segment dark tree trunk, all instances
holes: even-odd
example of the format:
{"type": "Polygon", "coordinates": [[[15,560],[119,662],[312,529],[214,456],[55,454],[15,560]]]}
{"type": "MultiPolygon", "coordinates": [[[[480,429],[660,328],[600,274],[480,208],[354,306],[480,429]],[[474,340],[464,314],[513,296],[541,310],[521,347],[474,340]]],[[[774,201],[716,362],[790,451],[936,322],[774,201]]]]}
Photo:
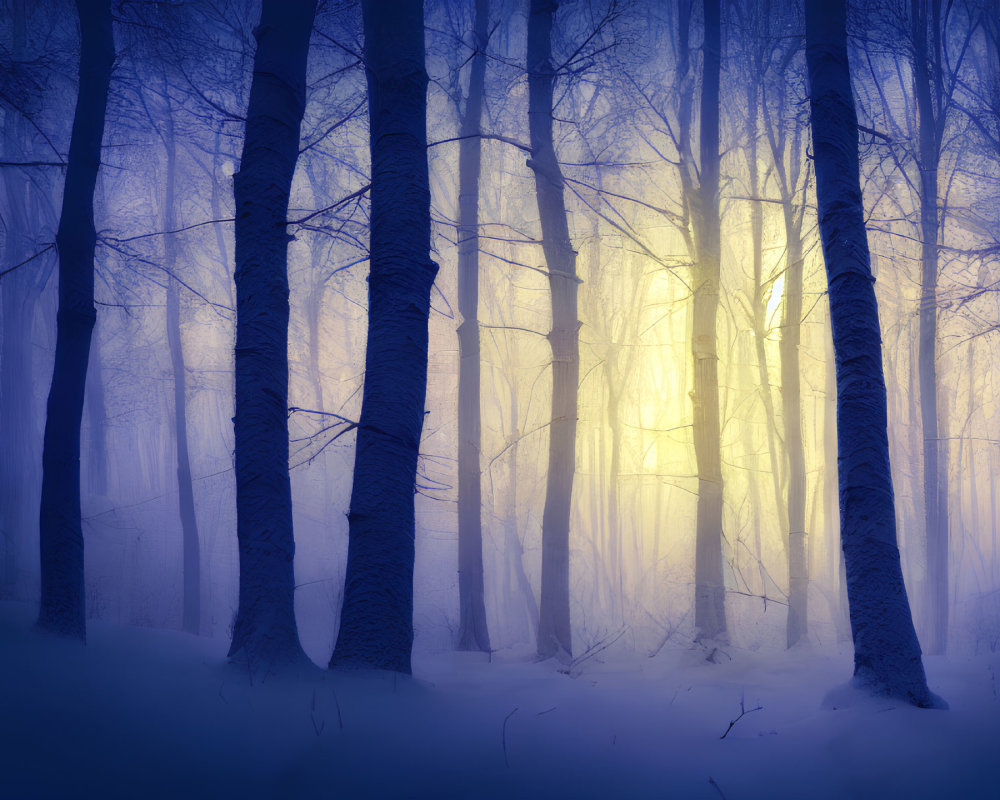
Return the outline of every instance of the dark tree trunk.
{"type": "Polygon", "coordinates": [[[197,635],[200,631],[200,549],[189,453],[189,442],[186,409],[186,372],[181,332],[180,285],[175,276],[177,267],[177,248],[176,235],[170,232],[177,228],[175,203],[176,177],[176,149],[172,111],[168,103],[163,135],[166,152],[166,176],[162,218],[164,235],[164,265],[168,273],[166,305],[166,325],[172,372],[179,512],[182,532],[182,629],[197,635]]]}
{"type": "Polygon", "coordinates": [[[287,206],[299,149],[299,130],[304,109],[306,65],[315,6],[314,0],[263,0],[260,24],[254,31],[257,43],[240,168],[234,179],[235,211],[235,276],[237,311],[235,362],[235,461],[237,492],[237,529],[240,562],[239,603],[229,655],[265,665],[303,660],[294,614],[294,546],[288,458],[288,351],[289,291],[287,273],[287,206]]]}
{"type": "Polygon", "coordinates": [[[349,543],[345,589],[339,631],[330,666],[367,667],[409,673],[413,637],[414,493],[426,394],[430,293],[438,267],[430,258],[430,200],[426,140],[426,90],[428,81],[424,57],[422,0],[400,0],[391,6],[379,0],[363,0],[372,171],[368,341],[363,400],[358,432],[349,521],[349,543]]]}
{"type": "Polygon", "coordinates": [[[479,292],[479,191],[481,164],[481,122],[484,88],[488,18],[488,0],[476,0],[474,30],[476,51],[471,62],[469,88],[461,130],[459,162],[458,293],[458,308],[462,321],[458,329],[460,359],[458,401],[458,527],[460,612],[459,649],[489,652],[491,648],[485,612],[481,512],[481,471],[480,336],[478,314],[479,292]]]}
{"type": "Polygon", "coordinates": [[[529,83],[529,129],[532,154],[528,164],[534,173],[537,201],[542,233],[542,245],[548,271],[552,306],[552,329],[548,337],[552,351],[552,396],[547,483],[542,526],[542,566],[538,652],[543,657],[570,658],[572,653],[569,599],[569,529],[575,458],[579,364],[576,257],[570,238],[563,194],[563,178],[554,148],[553,133],[553,96],[555,76],[551,58],[551,35],[554,15],[558,5],[554,0],[530,0],[527,39],[527,63],[529,83]]]}
{"type": "Polygon", "coordinates": [[[941,104],[933,95],[941,86],[940,63],[929,53],[927,38],[928,25],[938,26],[940,22],[940,0],[911,0],[914,37],[913,71],[918,119],[919,154],[918,159],[920,176],[919,189],[921,257],[921,295],[919,311],[919,376],[920,402],[923,437],[923,474],[929,626],[928,653],[941,655],[947,646],[949,554],[948,510],[946,466],[939,430],[936,359],[937,331],[938,231],[938,169],[942,131],[940,126],[941,104]]]}
{"type": "Polygon", "coordinates": [[[940,702],[929,692],[901,572],[895,529],[894,502],[888,450],[886,396],[882,367],[879,320],[865,226],[860,186],[857,124],[847,56],[846,7],[844,0],[806,0],[807,59],[819,223],[828,280],[837,376],[839,477],[841,528],[855,657],[854,682],[876,693],[897,696],[923,708],[940,702]]]}
{"type": "Polygon", "coordinates": [[[97,316],[94,304],[94,256],[96,236],[93,212],[94,191],[100,162],[109,84],[115,55],[110,0],[77,0],[81,34],[79,90],[72,130],[62,208],[56,242],[59,258],[59,297],[55,361],[48,401],[44,436],[40,520],[41,594],[38,628],[86,640],[83,542],[80,493],[80,433],[91,337],[97,316]]]}
{"type": "Polygon", "coordinates": [[[721,48],[720,0],[704,0],[704,25],[705,33],[700,118],[700,178],[696,211],[693,215],[697,262],[694,270],[692,348],[694,384],[692,393],[694,442],[698,475],[695,582],[695,623],[701,640],[727,636],[722,548],[723,485],[722,480],[716,321],[720,297],[719,126],[719,101],[721,48]]]}

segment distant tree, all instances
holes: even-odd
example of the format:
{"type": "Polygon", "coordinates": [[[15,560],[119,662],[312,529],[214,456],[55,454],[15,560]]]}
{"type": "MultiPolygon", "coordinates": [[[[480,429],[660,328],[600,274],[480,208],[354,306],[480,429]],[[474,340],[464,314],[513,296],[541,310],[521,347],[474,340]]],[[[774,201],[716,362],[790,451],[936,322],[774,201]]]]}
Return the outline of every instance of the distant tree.
{"type": "Polygon", "coordinates": [[[458,413],[458,520],[460,620],[459,649],[491,651],[485,611],[482,536],[481,440],[482,436],[480,389],[481,363],[479,320],[479,196],[482,144],[480,136],[484,93],[489,7],[488,0],[475,0],[474,45],[469,74],[469,86],[462,120],[459,159],[458,284],[458,308],[462,321],[458,329],[460,355],[458,413]]]}
{"type": "Polygon", "coordinates": [[[35,118],[50,100],[47,77],[52,72],[62,72],[62,63],[53,68],[51,51],[42,58],[32,46],[35,37],[52,46],[53,25],[63,26],[63,16],[21,0],[0,6],[0,29],[4,31],[0,70],[5,75],[0,96],[4,162],[0,174],[2,181],[3,223],[2,228],[3,266],[0,270],[0,446],[0,598],[26,600],[34,598],[35,531],[38,524],[42,414],[35,401],[35,379],[39,372],[35,360],[35,339],[29,334],[42,306],[39,302],[54,270],[50,241],[58,220],[51,194],[64,175],[58,168],[63,160],[35,118]]]}
{"type": "Polygon", "coordinates": [[[183,577],[182,626],[185,631],[195,634],[200,632],[201,603],[200,548],[189,449],[189,435],[187,417],[186,376],[185,356],[181,332],[181,297],[180,286],[175,274],[178,264],[178,247],[174,230],[177,226],[176,199],[177,153],[173,114],[168,88],[164,80],[165,113],[163,129],[160,133],[166,153],[166,168],[162,215],[164,235],[164,266],[168,272],[166,306],[167,337],[170,354],[173,383],[174,421],[179,512],[182,530],[182,573],[183,577]]]}
{"type": "Polygon", "coordinates": [[[546,497],[542,525],[542,568],[538,652],[543,657],[557,656],[566,659],[572,655],[569,598],[569,528],[575,461],[579,372],[579,359],[576,256],[570,237],[564,197],[564,184],[553,141],[553,97],[556,75],[552,59],[551,35],[557,3],[552,0],[531,0],[528,19],[527,54],[529,97],[530,166],[534,173],[537,201],[552,302],[552,328],[548,337],[552,351],[552,398],[546,497]]]}
{"type": "Polygon", "coordinates": [[[315,0],[264,0],[255,36],[257,43],[240,168],[234,177],[235,217],[235,275],[237,310],[235,358],[235,452],[237,523],[240,562],[239,603],[229,655],[265,664],[304,660],[298,637],[294,612],[294,596],[292,507],[288,463],[288,333],[289,309],[287,213],[291,183],[299,153],[299,132],[304,109],[307,55],[316,5],[315,0]]]}
{"type": "Polygon", "coordinates": [[[38,628],[86,640],[83,544],[80,491],[80,432],[91,338],[96,319],[94,300],[94,255],[96,240],[93,206],[94,191],[100,163],[109,85],[115,56],[110,0],[77,0],[81,37],[79,87],[68,156],[62,208],[56,242],[59,259],[59,296],[55,361],[47,406],[43,449],[40,521],[41,594],[38,628]]]}
{"type": "Polygon", "coordinates": [[[854,681],[871,692],[899,697],[919,707],[929,707],[941,703],[928,689],[903,580],[896,538],[893,490],[888,451],[886,396],[882,365],[879,321],[865,225],[860,182],[857,121],[847,55],[846,0],[806,0],[806,49],[819,223],[828,280],[837,375],[838,444],[841,529],[855,658],[854,681]]]}
{"type": "Polygon", "coordinates": [[[938,336],[939,228],[938,181],[949,105],[942,58],[942,0],[911,0],[913,82],[917,113],[917,133],[916,162],[919,169],[920,259],[921,267],[919,317],[919,393],[923,439],[922,443],[927,579],[930,616],[928,652],[939,654],[945,651],[947,642],[949,558],[947,452],[939,432],[942,425],[938,404],[938,336]]]}
{"type": "Polygon", "coordinates": [[[368,332],[364,389],[358,431],[349,518],[349,540],[345,589],[339,632],[329,666],[385,669],[406,673],[411,671],[416,470],[425,411],[430,293],[438,268],[430,258],[430,203],[426,126],[426,72],[422,0],[362,0],[370,130],[371,170],[371,203],[368,332]]]}
{"type": "Polygon", "coordinates": [[[772,158],[774,178],[780,202],[785,240],[784,296],[779,349],[780,355],[783,437],[787,468],[787,512],[784,517],[789,584],[789,605],[786,626],[786,645],[791,648],[806,636],[808,628],[808,594],[809,580],[806,521],[807,482],[802,417],[800,346],[802,329],[805,240],[803,229],[806,207],[806,192],[810,182],[811,170],[804,156],[805,121],[799,111],[803,95],[804,66],[801,62],[801,42],[794,39],[782,42],[773,40],[766,44],[774,63],[770,64],[774,79],[764,93],[762,107],[772,158]]]}

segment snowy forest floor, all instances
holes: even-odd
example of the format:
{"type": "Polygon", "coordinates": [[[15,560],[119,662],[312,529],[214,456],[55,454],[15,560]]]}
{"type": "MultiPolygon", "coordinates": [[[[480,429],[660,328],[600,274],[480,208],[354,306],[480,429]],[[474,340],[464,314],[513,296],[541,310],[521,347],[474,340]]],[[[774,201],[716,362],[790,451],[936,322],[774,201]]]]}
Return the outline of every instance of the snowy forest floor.
{"type": "Polygon", "coordinates": [[[848,708],[823,709],[824,696],[850,676],[851,655],[816,652],[751,652],[732,649],[722,664],[707,663],[700,651],[663,649],[655,658],[609,649],[566,676],[555,662],[535,663],[525,654],[515,654],[415,653],[413,679],[377,674],[316,673],[253,680],[247,671],[225,663],[225,641],[91,622],[87,647],[34,633],[28,606],[0,603],[0,799],[39,798],[338,798],[661,798],[746,800],[750,798],[956,798],[1000,798],[1000,697],[1000,656],[926,658],[930,684],[951,705],[948,711],[921,711],[893,701],[854,699],[848,708]],[[741,697],[748,713],[720,738],[740,711],[741,697]]]}

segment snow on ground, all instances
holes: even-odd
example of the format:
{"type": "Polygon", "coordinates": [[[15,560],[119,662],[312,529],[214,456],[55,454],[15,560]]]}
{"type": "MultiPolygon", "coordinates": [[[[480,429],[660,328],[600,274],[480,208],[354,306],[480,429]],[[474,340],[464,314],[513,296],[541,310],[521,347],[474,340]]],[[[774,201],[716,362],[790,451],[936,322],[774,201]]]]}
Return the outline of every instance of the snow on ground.
{"type": "Polygon", "coordinates": [[[663,649],[656,658],[608,649],[566,676],[555,662],[534,663],[528,655],[447,653],[415,654],[413,680],[386,674],[335,674],[320,670],[301,676],[256,676],[225,662],[225,642],[173,633],[91,623],[87,647],[32,632],[30,608],[0,604],[0,798],[7,800],[94,798],[543,798],[673,798],[710,800],[864,798],[1000,799],[1000,700],[997,695],[1000,655],[926,659],[931,686],[951,704],[948,711],[919,710],[888,700],[860,701],[836,710],[822,709],[825,694],[850,676],[850,654],[731,651],[721,664],[706,663],[700,651],[663,649]],[[720,738],[740,709],[741,699],[748,713],[720,738]]]}

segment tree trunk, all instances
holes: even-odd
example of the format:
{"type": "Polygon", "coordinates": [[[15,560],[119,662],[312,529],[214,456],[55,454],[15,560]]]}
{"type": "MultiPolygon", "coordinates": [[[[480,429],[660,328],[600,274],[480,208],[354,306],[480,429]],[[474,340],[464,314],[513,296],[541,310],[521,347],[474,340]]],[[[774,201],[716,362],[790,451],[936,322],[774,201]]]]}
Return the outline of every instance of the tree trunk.
{"type": "Polygon", "coordinates": [[[930,613],[928,653],[943,654],[947,644],[949,563],[948,502],[943,473],[947,465],[940,445],[936,359],[937,330],[938,230],[938,166],[940,150],[939,106],[935,109],[930,71],[935,70],[935,90],[941,84],[938,68],[932,65],[927,43],[927,5],[933,6],[932,24],[939,24],[940,0],[911,0],[914,31],[913,71],[918,119],[920,189],[921,293],[919,312],[919,378],[921,415],[923,434],[923,482],[925,505],[925,524],[928,602],[930,613]]]}
{"type": "Polygon", "coordinates": [[[619,491],[622,438],[622,423],[620,418],[619,399],[620,387],[617,383],[614,366],[618,356],[618,348],[612,342],[605,353],[604,375],[606,380],[606,407],[608,426],[611,434],[609,466],[607,480],[607,500],[608,538],[610,553],[610,572],[613,585],[613,599],[609,610],[612,618],[619,623],[625,623],[625,608],[623,536],[619,506],[619,491]]]}
{"type": "Polygon", "coordinates": [[[485,612],[482,540],[480,359],[480,337],[478,313],[479,293],[479,190],[481,163],[481,144],[480,135],[484,88],[488,19],[488,0],[476,0],[474,25],[475,51],[471,63],[468,95],[462,123],[459,159],[458,294],[458,309],[462,319],[458,332],[460,358],[458,397],[458,557],[460,608],[459,649],[489,652],[491,648],[485,612]]]}
{"type": "Polygon", "coordinates": [[[109,83],[115,55],[110,0],[76,0],[81,32],[79,90],[72,130],[61,214],[56,240],[59,257],[59,297],[55,361],[47,408],[43,448],[40,523],[41,593],[38,628],[86,640],[84,568],[80,491],[80,433],[91,337],[96,319],[94,300],[94,250],[97,242],[92,203],[100,161],[109,83]]]}
{"type": "MultiPolygon", "coordinates": [[[[777,417],[775,412],[766,351],[767,327],[767,300],[764,292],[763,269],[763,216],[762,201],[756,199],[751,202],[750,214],[753,261],[754,290],[752,304],[753,335],[758,374],[759,392],[764,405],[772,491],[781,531],[787,530],[787,508],[783,501],[781,471],[777,441],[777,417]]],[[[758,83],[754,80],[748,80],[746,89],[748,110],[747,132],[748,144],[748,162],[750,182],[750,198],[761,197],[757,139],[758,83]]],[[[762,67],[757,73],[764,76],[762,67]]]]}
{"type": "Polygon", "coordinates": [[[554,148],[553,133],[553,96],[555,75],[551,59],[551,34],[558,3],[553,0],[531,0],[528,21],[527,44],[527,63],[529,82],[529,128],[532,153],[527,165],[533,170],[542,235],[542,244],[548,272],[552,306],[552,328],[548,337],[553,354],[551,421],[549,436],[549,460],[542,528],[542,567],[538,653],[542,657],[572,658],[569,598],[569,527],[575,460],[579,363],[576,257],[570,238],[563,192],[563,178],[554,148]]]}
{"type": "Polygon", "coordinates": [[[696,211],[693,215],[696,249],[696,265],[694,269],[692,346],[694,385],[692,393],[694,442],[698,475],[695,582],[695,622],[699,639],[726,638],[727,632],[722,547],[723,534],[722,527],[723,495],[716,325],[720,293],[719,130],[719,99],[721,48],[720,0],[704,0],[705,32],[700,120],[700,180],[696,211]]]}
{"type": "Polygon", "coordinates": [[[288,458],[288,342],[287,211],[291,184],[299,149],[299,131],[305,104],[305,79],[309,40],[316,4],[311,0],[284,3],[277,0],[263,0],[260,24],[254,31],[257,43],[246,123],[246,132],[239,171],[234,175],[237,323],[235,357],[235,463],[237,494],[237,529],[240,562],[239,603],[229,655],[264,665],[304,660],[298,637],[294,611],[294,546],[288,458]]]}
{"type": "Polygon", "coordinates": [[[894,503],[888,451],[886,395],[882,366],[879,321],[865,227],[860,182],[857,121],[847,59],[846,0],[806,0],[806,46],[819,224],[827,272],[837,374],[839,479],[841,526],[855,658],[854,682],[878,694],[893,695],[925,708],[938,700],[929,692],[901,572],[895,532],[894,503]]]}
{"type": "Polygon", "coordinates": [[[426,143],[426,91],[428,80],[424,58],[422,0],[399,0],[389,16],[383,1],[362,0],[372,161],[369,317],[364,390],[358,434],[349,520],[349,543],[345,589],[339,633],[330,666],[369,667],[409,673],[413,637],[414,495],[427,382],[429,294],[438,268],[430,259],[430,200],[426,143]]]}
{"type": "MultiPolygon", "coordinates": [[[[164,266],[168,273],[166,305],[166,328],[173,380],[174,424],[176,451],[179,512],[182,532],[182,630],[197,635],[200,631],[200,549],[189,453],[189,442],[186,409],[186,374],[181,327],[180,298],[180,284],[176,278],[177,260],[176,234],[169,233],[177,228],[175,198],[176,174],[176,147],[172,111],[168,99],[163,136],[166,153],[166,174],[162,221],[164,232],[164,266]]],[[[170,97],[165,90],[164,98],[170,97]]]]}
{"type": "Polygon", "coordinates": [[[806,488],[805,454],[802,432],[801,385],[799,352],[803,298],[803,268],[804,262],[800,232],[795,223],[791,197],[786,197],[783,206],[785,224],[787,264],[782,332],[780,341],[782,384],[782,407],[785,445],[788,456],[788,541],[789,607],[786,628],[786,643],[789,648],[797,644],[807,633],[808,569],[805,522],[806,488]]]}

